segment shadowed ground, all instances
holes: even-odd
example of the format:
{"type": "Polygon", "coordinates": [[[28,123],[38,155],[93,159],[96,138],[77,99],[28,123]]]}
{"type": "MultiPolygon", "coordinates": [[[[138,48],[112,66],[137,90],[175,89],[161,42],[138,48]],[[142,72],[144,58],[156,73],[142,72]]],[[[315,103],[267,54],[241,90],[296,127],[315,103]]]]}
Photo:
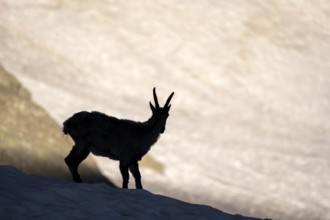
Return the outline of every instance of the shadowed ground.
{"type": "Polygon", "coordinates": [[[153,194],[145,190],[131,190],[117,189],[109,187],[104,184],[75,184],[53,178],[27,175],[10,166],[0,166],[0,173],[2,180],[0,183],[0,217],[7,219],[22,219],[26,220],[33,219],[93,219],[109,219],[160,220],[174,220],[178,219],[183,220],[197,219],[218,220],[262,220],[259,218],[254,218],[237,215],[232,215],[207,206],[187,203],[167,197],[153,194]],[[20,205],[16,205],[19,199],[20,205]]]}

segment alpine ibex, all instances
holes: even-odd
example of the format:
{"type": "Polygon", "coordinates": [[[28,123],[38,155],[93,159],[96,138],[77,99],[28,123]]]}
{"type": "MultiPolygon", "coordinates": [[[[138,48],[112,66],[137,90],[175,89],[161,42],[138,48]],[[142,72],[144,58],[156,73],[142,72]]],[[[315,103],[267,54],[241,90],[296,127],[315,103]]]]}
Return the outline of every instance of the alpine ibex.
{"type": "Polygon", "coordinates": [[[63,132],[70,135],[74,142],[74,145],[69,155],[64,159],[72,175],[74,181],[78,183],[82,181],[78,172],[78,166],[88,155],[91,152],[96,155],[107,157],[114,160],[119,160],[119,166],[123,181],[122,187],[127,189],[129,178],[129,169],[135,179],[136,188],[142,188],[140,171],[139,170],[138,161],[149,151],[151,147],[165,130],[166,121],[169,115],[170,106],[170,102],[175,92],[172,92],[165,103],[164,107],[160,107],[158,101],[155,89],[154,87],[153,92],[155,106],[149,101],[152,112],[152,116],[145,122],[137,122],[129,120],[115,118],[99,112],[88,112],[84,111],[76,113],[63,123],[63,132]]]}

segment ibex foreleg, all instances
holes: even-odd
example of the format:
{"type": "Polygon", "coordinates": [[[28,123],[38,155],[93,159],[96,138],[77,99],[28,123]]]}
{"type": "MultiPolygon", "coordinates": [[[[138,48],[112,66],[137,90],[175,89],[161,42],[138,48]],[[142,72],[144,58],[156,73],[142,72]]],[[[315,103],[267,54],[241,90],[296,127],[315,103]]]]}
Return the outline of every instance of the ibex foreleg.
{"type": "Polygon", "coordinates": [[[123,181],[122,186],[122,188],[128,188],[129,176],[128,165],[124,164],[126,163],[120,162],[120,165],[119,166],[123,181]]]}
{"type": "Polygon", "coordinates": [[[142,189],[143,187],[142,188],[141,178],[141,174],[140,174],[138,162],[137,161],[129,165],[129,169],[133,176],[135,180],[137,190],[138,189],[142,189]]]}
{"type": "Polygon", "coordinates": [[[135,180],[136,188],[138,189],[142,189],[141,176],[139,169],[138,162],[136,161],[134,162],[132,162],[127,165],[126,165],[127,163],[122,162],[121,161],[119,166],[123,181],[122,187],[124,188],[128,188],[129,176],[129,171],[131,172],[135,180]]]}

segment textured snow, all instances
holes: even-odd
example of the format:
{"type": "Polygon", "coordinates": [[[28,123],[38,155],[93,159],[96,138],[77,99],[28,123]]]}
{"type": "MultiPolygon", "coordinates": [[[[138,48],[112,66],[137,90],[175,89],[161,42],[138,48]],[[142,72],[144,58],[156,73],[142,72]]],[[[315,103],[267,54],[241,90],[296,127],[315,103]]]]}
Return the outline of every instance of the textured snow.
{"type": "MultiPolygon", "coordinates": [[[[171,92],[175,91],[166,131],[149,154],[163,166],[163,172],[141,166],[144,187],[150,191],[189,201],[211,205],[227,212],[281,219],[330,219],[330,134],[330,61],[330,1],[320,0],[278,0],[274,1],[256,0],[209,0],[205,1],[143,0],[139,1],[113,0],[69,0],[0,0],[0,60],[8,71],[15,75],[32,93],[34,100],[41,105],[60,123],[76,112],[83,110],[97,110],[116,117],[143,121],[150,116],[148,101],[152,99],[152,88],[156,86],[161,103],[171,92]]],[[[97,156],[97,163],[105,175],[118,185],[122,182],[117,163],[97,156]]],[[[68,141],[68,152],[71,147],[68,141]]]]}
{"type": "Polygon", "coordinates": [[[135,190],[119,189],[111,187],[105,184],[78,184],[48,177],[32,176],[21,173],[16,168],[8,166],[0,166],[0,219],[30,220],[39,219],[45,220],[86,219],[114,219],[118,220],[123,219],[146,220],[193,220],[230,220],[252,220],[257,218],[244,217],[239,215],[230,215],[208,206],[191,204],[167,197],[153,194],[145,190],[135,190]]]}

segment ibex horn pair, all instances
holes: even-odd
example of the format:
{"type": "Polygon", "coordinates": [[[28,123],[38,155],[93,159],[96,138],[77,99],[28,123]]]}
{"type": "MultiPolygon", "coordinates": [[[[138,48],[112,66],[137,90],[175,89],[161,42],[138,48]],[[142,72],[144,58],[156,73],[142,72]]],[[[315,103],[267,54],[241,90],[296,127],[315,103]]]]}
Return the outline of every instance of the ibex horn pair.
{"type": "MultiPolygon", "coordinates": [[[[153,91],[153,95],[156,109],[159,109],[160,107],[158,101],[158,100],[156,92],[156,88],[154,86],[153,91]]],[[[164,106],[164,108],[170,108],[170,105],[169,104],[174,94],[174,92],[172,92],[168,98],[164,106]]]]}

